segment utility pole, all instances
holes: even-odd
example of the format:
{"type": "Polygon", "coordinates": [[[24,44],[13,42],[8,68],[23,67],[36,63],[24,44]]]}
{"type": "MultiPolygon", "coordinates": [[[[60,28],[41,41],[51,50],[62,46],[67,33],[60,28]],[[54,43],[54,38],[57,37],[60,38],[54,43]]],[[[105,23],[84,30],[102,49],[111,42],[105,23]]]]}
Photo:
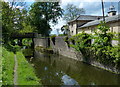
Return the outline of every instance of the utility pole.
{"type": "Polygon", "coordinates": [[[104,23],[105,21],[104,10],[104,5],[103,0],[101,0],[102,4],[102,8],[103,18],[104,23]]]}

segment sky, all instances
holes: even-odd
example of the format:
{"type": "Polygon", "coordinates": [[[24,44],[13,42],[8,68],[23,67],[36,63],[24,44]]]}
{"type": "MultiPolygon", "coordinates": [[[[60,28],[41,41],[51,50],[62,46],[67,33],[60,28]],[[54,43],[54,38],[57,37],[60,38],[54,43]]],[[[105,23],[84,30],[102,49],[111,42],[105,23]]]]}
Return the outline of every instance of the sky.
{"type": "MultiPolygon", "coordinates": [[[[85,15],[91,15],[102,16],[102,8],[101,10],[102,7],[101,2],[98,0],[96,3],[96,0],[90,1],[92,0],[81,0],[83,1],[79,0],[62,0],[61,3],[61,8],[65,9],[65,7],[68,3],[73,4],[80,8],[84,8],[86,12],[85,15]]],[[[105,11],[105,15],[107,15],[107,13],[109,10],[109,8],[111,4],[114,5],[118,13],[118,1],[114,2],[113,1],[111,2],[109,1],[111,0],[104,2],[105,11]]],[[[66,23],[62,18],[58,20],[58,24],[51,28],[54,30],[50,33],[54,34],[57,34],[57,30],[55,29],[60,29],[62,26],[66,24],[66,23]]]]}
{"type": "MultiPolygon", "coordinates": [[[[101,7],[102,9],[101,0],[60,0],[60,5],[62,9],[66,9],[65,8],[68,3],[71,4],[73,4],[80,8],[84,8],[85,10],[85,15],[91,15],[102,16],[102,11],[101,7]]],[[[118,11],[118,9],[119,8],[119,12],[120,10],[120,6],[118,7],[118,3],[119,2],[120,4],[120,0],[103,0],[104,2],[105,15],[107,15],[107,13],[109,10],[109,8],[111,4],[115,6],[117,13],[118,11]]],[[[60,29],[63,25],[67,24],[66,21],[61,18],[58,20],[58,24],[56,25],[52,25],[54,24],[50,23],[52,30],[51,34],[58,34],[58,29],[60,30],[60,29]]],[[[36,0],[25,0],[26,3],[27,2],[28,5],[30,5],[36,0]]],[[[42,0],[38,0],[39,2],[42,1],[42,0]]],[[[24,1],[24,0],[18,0],[20,1],[24,1]]],[[[47,0],[43,0],[45,2],[45,1],[49,1],[47,0]]],[[[7,1],[11,1],[9,0],[4,0],[7,1]]],[[[62,32],[60,31],[59,31],[60,34],[62,32]]],[[[57,0],[52,0],[55,1],[57,0]]],[[[14,0],[10,0],[12,1],[14,0]]],[[[17,0],[15,0],[17,1],[19,1],[17,0]]]]}

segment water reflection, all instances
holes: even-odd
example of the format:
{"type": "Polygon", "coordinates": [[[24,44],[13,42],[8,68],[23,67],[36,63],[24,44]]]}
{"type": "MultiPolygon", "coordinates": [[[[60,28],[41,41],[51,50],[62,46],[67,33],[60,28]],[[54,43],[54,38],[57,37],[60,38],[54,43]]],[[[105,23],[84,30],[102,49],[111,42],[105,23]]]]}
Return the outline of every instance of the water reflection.
{"type": "Polygon", "coordinates": [[[61,81],[65,84],[62,85],[79,85],[78,82],[67,75],[63,75],[61,79],[63,80],[61,81]]]}
{"type": "Polygon", "coordinates": [[[35,56],[31,62],[30,63],[34,65],[35,70],[36,74],[39,78],[41,78],[43,84],[46,85],[120,85],[120,75],[118,75],[96,68],[84,63],[73,60],[62,56],[54,55],[45,54],[35,51],[34,56],[35,56]]]}

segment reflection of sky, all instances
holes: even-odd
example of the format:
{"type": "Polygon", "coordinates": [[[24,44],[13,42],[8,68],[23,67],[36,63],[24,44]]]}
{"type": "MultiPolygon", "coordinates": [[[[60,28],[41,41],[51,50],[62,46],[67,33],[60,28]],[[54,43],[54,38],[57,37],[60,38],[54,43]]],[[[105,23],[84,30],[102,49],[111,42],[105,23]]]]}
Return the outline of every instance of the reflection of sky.
{"type": "Polygon", "coordinates": [[[67,75],[63,75],[62,77],[62,81],[64,84],[62,85],[79,85],[78,82],[67,75]]]}

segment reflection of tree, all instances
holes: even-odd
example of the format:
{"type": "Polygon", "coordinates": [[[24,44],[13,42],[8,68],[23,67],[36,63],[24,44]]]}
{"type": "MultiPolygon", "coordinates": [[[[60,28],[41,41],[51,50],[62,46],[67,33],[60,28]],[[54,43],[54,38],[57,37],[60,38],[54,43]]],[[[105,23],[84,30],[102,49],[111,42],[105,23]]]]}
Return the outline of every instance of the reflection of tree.
{"type": "Polygon", "coordinates": [[[66,72],[67,73],[69,73],[71,70],[71,68],[69,64],[67,69],[66,72]]]}
{"type": "Polygon", "coordinates": [[[52,64],[52,65],[55,69],[56,65],[56,61],[54,60],[52,64]]]}
{"type": "Polygon", "coordinates": [[[51,64],[46,56],[46,58],[41,57],[41,56],[36,58],[34,62],[36,68],[35,69],[36,72],[40,79],[41,78],[43,82],[43,84],[50,85],[50,84],[53,85],[58,85],[62,84],[61,80],[64,75],[67,75],[72,79],[76,80],[78,83],[78,84],[83,85],[90,85],[94,84],[98,85],[115,84],[120,84],[118,80],[120,79],[117,75],[113,75],[113,74],[99,69],[91,66],[87,64],[85,64],[81,62],[77,62],[73,60],[69,59],[65,57],[61,56],[58,57],[58,55],[56,56],[52,56],[51,54],[51,64]],[[47,67],[47,70],[45,70],[45,67],[47,67]]]}

